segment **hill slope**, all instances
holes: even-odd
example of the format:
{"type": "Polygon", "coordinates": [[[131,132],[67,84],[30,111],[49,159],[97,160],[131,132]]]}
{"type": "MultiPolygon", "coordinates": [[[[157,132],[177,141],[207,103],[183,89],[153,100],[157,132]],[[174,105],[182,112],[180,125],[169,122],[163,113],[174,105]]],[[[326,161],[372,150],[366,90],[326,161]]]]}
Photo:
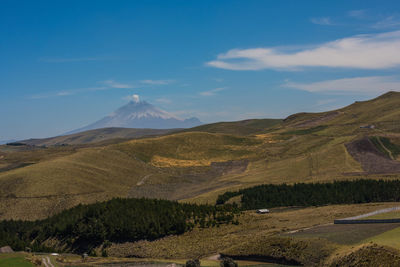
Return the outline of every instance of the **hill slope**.
{"type": "Polygon", "coordinates": [[[96,143],[114,139],[129,139],[164,135],[179,130],[177,129],[145,129],[123,128],[118,128],[104,128],[86,131],[73,134],[53,137],[41,139],[31,139],[19,141],[28,145],[41,146],[69,145],[75,145],[96,143]]]}
{"type": "MultiPolygon", "coordinates": [[[[159,137],[139,139],[111,144],[104,144],[93,147],[46,148],[20,154],[6,147],[0,148],[0,167],[16,161],[19,155],[28,155],[30,159],[35,159],[36,154],[40,160],[33,160],[31,165],[17,167],[0,172],[0,213],[2,218],[24,218],[28,219],[41,218],[80,203],[89,203],[114,197],[153,197],[186,201],[215,203],[217,196],[224,192],[266,183],[271,184],[341,180],[360,178],[382,178],[382,171],[369,172],[358,156],[352,152],[367,153],[363,150],[348,151],[348,144],[366,137],[385,136],[386,145],[400,146],[400,126],[395,122],[399,119],[400,94],[392,92],[369,101],[359,102],[335,111],[320,113],[304,113],[290,116],[282,122],[275,120],[251,120],[239,122],[211,124],[159,137]],[[374,125],[376,128],[359,128],[364,125],[374,125]]],[[[394,172],[385,172],[385,177],[399,178],[400,174],[394,168],[394,172]]],[[[398,162],[382,154],[389,161],[398,162]]]]}
{"type": "Polygon", "coordinates": [[[283,121],[280,119],[250,119],[252,120],[247,120],[231,122],[221,122],[203,125],[191,128],[183,131],[196,131],[214,133],[218,133],[238,135],[249,135],[253,134],[260,133],[274,126],[278,125],[283,121]]]}

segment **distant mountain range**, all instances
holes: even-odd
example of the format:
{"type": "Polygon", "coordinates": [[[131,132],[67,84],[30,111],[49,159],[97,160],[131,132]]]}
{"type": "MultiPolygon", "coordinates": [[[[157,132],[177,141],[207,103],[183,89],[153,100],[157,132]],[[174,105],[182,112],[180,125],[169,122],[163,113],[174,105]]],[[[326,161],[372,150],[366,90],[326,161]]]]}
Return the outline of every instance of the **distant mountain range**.
{"type": "Polygon", "coordinates": [[[14,142],[18,140],[12,139],[14,140],[0,140],[0,145],[1,145],[14,142]]]}
{"type": "Polygon", "coordinates": [[[129,128],[165,129],[182,128],[188,128],[201,125],[203,123],[197,118],[181,119],[144,101],[132,101],[117,110],[109,115],[91,124],[67,133],[65,134],[70,134],[90,130],[102,128],[116,127],[129,128]]]}

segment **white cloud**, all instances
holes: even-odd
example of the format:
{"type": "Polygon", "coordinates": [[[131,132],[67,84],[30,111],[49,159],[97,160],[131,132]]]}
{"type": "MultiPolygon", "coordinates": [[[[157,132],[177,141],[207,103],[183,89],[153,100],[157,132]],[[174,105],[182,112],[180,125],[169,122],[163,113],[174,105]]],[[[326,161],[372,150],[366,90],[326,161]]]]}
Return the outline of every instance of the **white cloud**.
{"type": "Polygon", "coordinates": [[[221,88],[217,88],[207,91],[205,91],[198,93],[202,96],[213,96],[217,94],[217,93],[221,91],[226,90],[226,88],[224,87],[219,87],[221,88]]]}
{"type": "Polygon", "coordinates": [[[111,88],[124,89],[129,88],[133,88],[133,86],[129,84],[125,84],[117,82],[113,80],[105,80],[107,81],[103,81],[101,82],[111,88]]]}
{"type": "Polygon", "coordinates": [[[132,101],[136,103],[139,103],[140,102],[140,98],[139,95],[135,94],[134,94],[132,95],[131,95],[124,97],[125,100],[132,101]]]}
{"type": "Polygon", "coordinates": [[[346,93],[353,93],[372,94],[383,93],[389,91],[400,91],[400,79],[393,76],[372,76],[368,77],[360,77],[330,80],[323,81],[310,83],[305,83],[287,82],[281,86],[285,87],[298,89],[310,92],[321,92],[341,94],[346,93]]]}
{"type": "Polygon", "coordinates": [[[312,48],[301,49],[295,52],[287,52],[278,48],[272,48],[232,49],[225,53],[218,55],[216,60],[207,62],[207,65],[218,68],[233,70],[257,70],[266,69],[295,70],[304,67],[323,67],[346,68],[371,69],[385,69],[400,66],[400,55],[399,51],[400,43],[400,30],[386,33],[358,35],[351,37],[345,38],[322,44],[312,48]]]}
{"type": "Polygon", "coordinates": [[[330,17],[321,17],[317,18],[311,18],[310,20],[313,24],[322,25],[326,25],[328,26],[335,25],[332,21],[330,17]]]}
{"type": "Polygon", "coordinates": [[[141,80],[140,82],[144,84],[157,85],[166,85],[174,82],[174,80],[152,80],[148,79],[150,80],[141,80]]]}

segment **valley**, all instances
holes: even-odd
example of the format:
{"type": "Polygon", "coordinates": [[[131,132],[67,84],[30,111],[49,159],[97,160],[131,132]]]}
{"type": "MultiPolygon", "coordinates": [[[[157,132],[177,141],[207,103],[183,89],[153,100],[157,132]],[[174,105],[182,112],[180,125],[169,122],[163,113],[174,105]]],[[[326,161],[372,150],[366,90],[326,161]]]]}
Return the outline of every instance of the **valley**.
{"type": "MultiPolygon", "coordinates": [[[[21,220],[32,221],[45,219],[82,204],[88,205],[118,198],[146,198],[170,200],[182,204],[207,205],[215,206],[220,195],[260,185],[287,185],[352,181],[364,179],[395,181],[400,178],[400,164],[398,160],[400,148],[400,93],[390,92],[374,99],[356,103],[337,110],[318,113],[297,113],[282,120],[272,119],[217,123],[186,129],[161,130],[108,128],[52,138],[22,141],[0,146],[0,219],[5,220],[21,220]]],[[[198,225],[183,233],[161,236],[153,239],[145,238],[139,240],[111,241],[105,249],[103,242],[91,247],[99,257],[104,249],[109,257],[183,260],[198,258],[205,260],[218,253],[239,260],[254,260],[308,266],[327,264],[348,263],[353,259],[348,256],[369,255],[374,251],[386,257],[396,257],[398,246],[389,236],[398,234],[398,224],[359,227],[333,225],[334,220],[366,213],[385,208],[396,207],[399,203],[384,199],[372,198],[361,201],[334,203],[330,201],[305,206],[298,203],[272,205],[271,213],[264,215],[255,214],[254,207],[245,207],[237,217],[238,223],[228,223],[213,227],[202,227],[198,225]]],[[[47,246],[71,252],[68,243],[56,234],[43,240],[47,246]]],[[[227,199],[224,204],[241,207],[242,193],[227,199]]]]}

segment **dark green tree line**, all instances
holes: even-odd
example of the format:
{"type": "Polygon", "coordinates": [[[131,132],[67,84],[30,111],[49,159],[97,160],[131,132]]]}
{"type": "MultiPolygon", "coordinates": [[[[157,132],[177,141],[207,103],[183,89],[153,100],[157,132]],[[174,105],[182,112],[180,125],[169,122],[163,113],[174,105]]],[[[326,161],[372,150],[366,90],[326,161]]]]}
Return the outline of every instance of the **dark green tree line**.
{"type": "Polygon", "coordinates": [[[284,184],[276,185],[269,184],[252,187],[233,192],[227,192],[219,196],[217,200],[217,204],[223,204],[232,197],[242,195],[241,202],[241,206],[243,210],[289,206],[312,206],[332,204],[346,204],[376,202],[396,202],[400,200],[400,180],[368,180],[362,179],[351,181],[336,181],[332,183],[298,183],[291,185],[284,184]]]}
{"type": "Polygon", "coordinates": [[[0,246],[9,245],[18,251],[28,246],[40,251],[49,249],[41,245],[47,238],[56,238],[68,244],[71,249],[77,251],[85,251],[105,242],[121,242],[143,240],[153,240],[169,235],[178,235],[191,230],[194,226],[205,227],[210,227],[234,222],[235,209],[229,206],[219,207],[208,205],[183,204],[173,201],[150,199],[118,199],[87,205],[79,205],[46,219],[32,222],[11,220],[0,222],[0,246]]]}

